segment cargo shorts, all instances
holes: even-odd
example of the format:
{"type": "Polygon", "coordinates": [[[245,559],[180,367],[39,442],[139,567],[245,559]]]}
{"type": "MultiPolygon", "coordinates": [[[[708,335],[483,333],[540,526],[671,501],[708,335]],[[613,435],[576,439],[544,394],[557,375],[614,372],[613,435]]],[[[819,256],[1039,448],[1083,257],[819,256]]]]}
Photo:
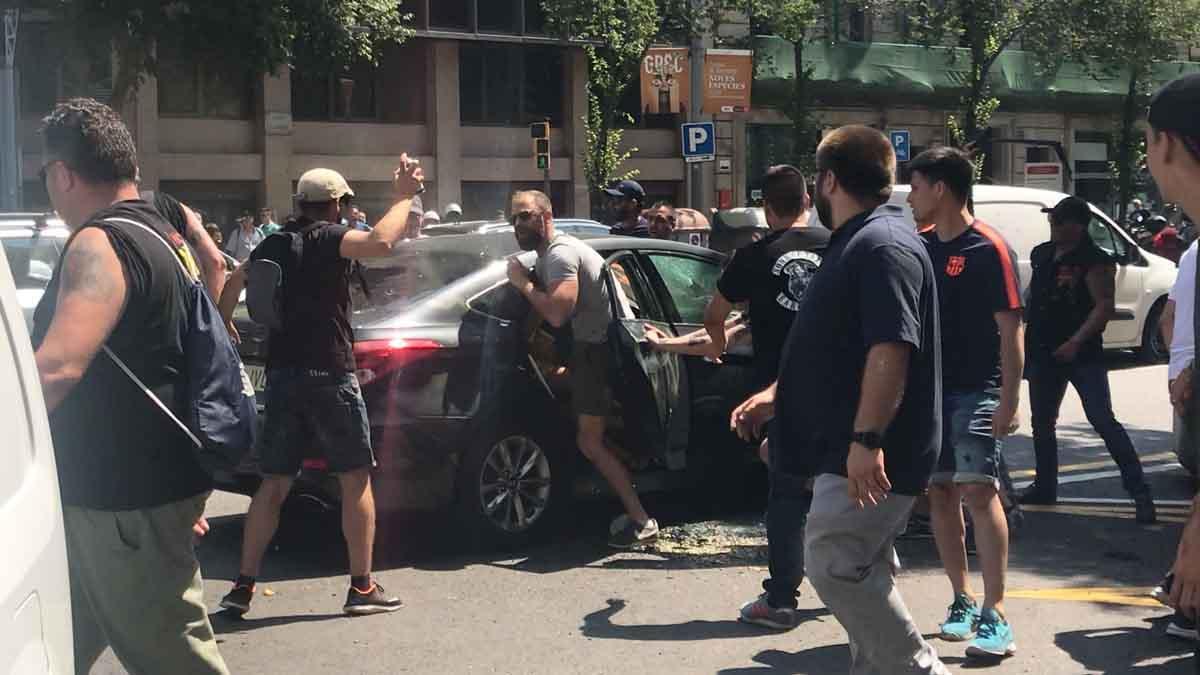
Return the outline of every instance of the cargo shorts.
{"type": "Polygon", "coordinates": [[[280,368],[267,371],[266,408],[261,441],[261,472],[267,475],[295,476],[299,472],[306,457],[323,457],[330,473],[344,473],[375,466],[366,407],[357,378],[353,373],[292,368],[280,368]]]}

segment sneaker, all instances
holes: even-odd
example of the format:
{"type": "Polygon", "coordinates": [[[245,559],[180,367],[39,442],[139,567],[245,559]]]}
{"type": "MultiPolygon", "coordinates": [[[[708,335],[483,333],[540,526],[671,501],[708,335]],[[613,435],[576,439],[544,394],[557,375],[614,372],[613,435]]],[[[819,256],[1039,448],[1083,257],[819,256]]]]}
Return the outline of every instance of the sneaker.
{"type": "Polygon", "coordinates": [[[381,585],[373,582],[371,588],[367,591],[361,591],[351,586],[348,592],[346,602],[343,609],[345,613],[353,615],[366,615],[391,612],[402,608],[402,603],[399,598],[388,596],[381,585]]]}
{"type": "Polygon", "coordinates": [[[220,602],[220,607],[234,613],[240,614],[244,614],[249,611],[251,601],[255,590],[254,586],[236,585],[220,602]]]}
{"type": "Polygon", "coordinates": [[[777,630],[791,630],[798,625],[798,612],[792,608],[776,608],[771,606],[768,601],[768,593],[763,593],[754,600],[743,604],[739,611],[739,620],[745,623],[757,625],[777,630]]]}
{"type": "Polygon", "coordinates": [[[610,547],[621,549],[628,549],[638,545],[651,543],[657,539],[659,532],[659,527],[655,519],[649,519],[644,526],[640,526],[627,516],[623,515],[613,521],[610,527],[610,537],[608,543],[610,547]]]}
{"type": "Polygon", "coordinates": [[[1173,572],[1167,574],[1161,583],[1150,592],[1149,596],[1165,606],[1170,606],[1169,598],[1174,577],[1173,572]]]}
{"type": "Polygon", "coordinates": [[[1011,626],[993,608],[986,608],[980,613],[976,631],[976,637],[966,649],[966,655],[970,657],[1006,657],[1015,653],[1016,647],[1011,626]]]}
{"type": "Polygon", "coordinates": [[[970,639],[975,635],[975,624],[979,617],[979,607],[965,594],[958,594],[949,609],[948,617],[939,628],[940,632],[939,636],[944,640],[958,642],[970,639]]]}
{"type": "Polygon", "coordinates": [[[1057,503],[1056,492],[1043,489],[1035,483],[1019,494],[1018,503],[1024,505],[1053,505],[1057,503]]]}
{"type": "Polygon", "coordinates": [[[1157,522],[1156,512],[1156,508],[1152,498],[1147,492],[1134,498],[1135,504],[1136,522],[1140,524],[1153,524],[1157,522]]]}
{"type": "Polygon", "coordinates": [[[1200,640],[1200,635],[1197,631],[1196,622],[1190,619],[1177,611],[1172,617],[1166,629],[1166,634],[1171,636],[1194,641],[1200,640]]]}

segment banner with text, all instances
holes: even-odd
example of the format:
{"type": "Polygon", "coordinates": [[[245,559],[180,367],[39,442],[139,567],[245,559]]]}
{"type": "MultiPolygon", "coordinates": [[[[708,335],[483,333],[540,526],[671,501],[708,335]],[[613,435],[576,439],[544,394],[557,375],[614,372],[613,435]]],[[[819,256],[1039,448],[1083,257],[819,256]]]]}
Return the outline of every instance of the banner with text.
{"type": "Polygon", "coordinates": [[[751,83],[753,75],[753,61],[752,52],[747,50],[733,50],[711,49],[706,53],[703,71],[704,81],[703,111],[708,114],[748,112],[751,104],[751,83]]]}
{"type": "Polygon", "coordinates": [[[690,64],[688,48],[650,48],[643,58],[641,72],[641,109],[643,114],[687,114],[688,100],[690,89],[690,64]]]}

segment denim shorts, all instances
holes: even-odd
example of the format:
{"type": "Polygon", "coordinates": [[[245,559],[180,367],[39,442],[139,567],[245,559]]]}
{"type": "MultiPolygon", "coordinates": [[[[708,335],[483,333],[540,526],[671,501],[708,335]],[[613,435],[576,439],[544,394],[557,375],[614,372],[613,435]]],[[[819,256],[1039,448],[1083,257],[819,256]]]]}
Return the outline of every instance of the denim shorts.
{"type": "Polygon", "coordinates": [[[268,475],[297,475],[305,458],[324,458],[330,473],[343,473],[374,466],[375,462],[370,439],[370,430],[366,408],[356,376],[352,373],[308,370],[295,368],[281,368],[268,371],[267,376],[265,419],[261,437],[261,471],[268,475]]]}
{"type": "Polygon", "coordinates": [[[999,392],[996,388],[977,391],[961,392],[946,392],[943,396],[943,441],[937,470],[930,479],[934,482],[959,484],[970,483],[982,483],[991,484],[999,490],[999,470],[1002,442],[992,436],[992,421],[994,413],[999,404],[999,392]]]}

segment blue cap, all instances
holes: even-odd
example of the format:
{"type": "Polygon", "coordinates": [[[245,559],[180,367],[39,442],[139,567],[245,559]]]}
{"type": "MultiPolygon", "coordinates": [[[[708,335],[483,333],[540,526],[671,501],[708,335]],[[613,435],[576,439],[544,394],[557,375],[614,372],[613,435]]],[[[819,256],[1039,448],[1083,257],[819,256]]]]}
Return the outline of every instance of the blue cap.
{"type": "Polygon", "coordinates": [[[644,190],[640,184],[632,180],[624,180],[611,187],[603,191],[610,196],[617,198],[626,198],[635,200],[640,202],[644,200],[646,195],[644,190]]]}

